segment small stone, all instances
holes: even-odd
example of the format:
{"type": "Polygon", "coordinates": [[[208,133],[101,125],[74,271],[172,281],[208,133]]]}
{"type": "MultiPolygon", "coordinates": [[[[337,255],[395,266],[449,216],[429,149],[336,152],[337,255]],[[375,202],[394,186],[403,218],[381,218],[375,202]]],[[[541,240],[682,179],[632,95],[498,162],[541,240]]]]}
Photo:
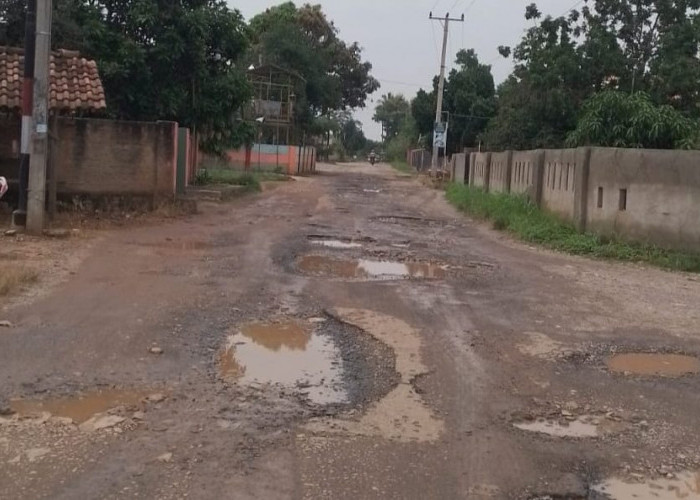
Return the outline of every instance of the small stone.
{"type": "Polygon", "coordinates": [[[97,415],[80,425],[80,429],[85,432],[91,432],[95,431],[109,428],[113,427],[117,425],[125,420],[125,418],[114,415],[103,416],[97,415]]]}
{"type": "Polygon", "coordinates": [[[26,451],[26,455],[29,461],[29,462],[33,462],[37,460],[52,451],[48,448],[34,448],[26,451]]]}
{"type": "Polygon", "coordinates": [[[132,416],[133,419],[135,420],[139,420],[141,421],[145,419],[145,413],[141,411],[136,411],[132,416]]]}
{"type": "Polygon", "coordinates": [[[150,353],[155,355],[159,355],[163,354],[163,349],[159,347],[151,347],[149,350],[150,353]]]}
{"type": "Polygon", "coordinates": [[[167,452],[157,457],[158,462],[168,463],[172,461],[173,454],[171,452],[167,452]]]}
{"type": "Polygon", "coordinates": [[[154,403],[159,403],[165,400],[166,398],[165,394],[159,393],[155,393],[150,395],[145,399],[149,402],[154,403]]]}
{"type": "Polygon", "coordinates": [[[6,230],[4,233],[5,236],[16,236],[17,234],[17,230],[15,229],[8,229],[10,230],[6,230]]]}
{"type": "Polygon", "coordinates": [[[561,413],[562,416],[567,417],[572,417],[573,415],[570,411],[566,410],[562,410],[561,413]]]}
{"type": "Polygon", "coordinates": [[[0,321],[0,328],[12,328],[13,326],[13,324],[9,321],[5,320],[1,320],[3,321],[0,321]]]}

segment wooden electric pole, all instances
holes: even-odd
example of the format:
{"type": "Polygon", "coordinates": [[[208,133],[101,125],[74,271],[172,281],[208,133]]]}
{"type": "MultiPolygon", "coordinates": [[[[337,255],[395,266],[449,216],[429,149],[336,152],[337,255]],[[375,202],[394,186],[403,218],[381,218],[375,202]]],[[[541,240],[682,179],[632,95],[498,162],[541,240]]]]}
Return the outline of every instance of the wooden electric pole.
{"type": "MultiPolygon", "coordinates": [[[[434,17],[431,11],[429,19],[444,22],[444,32],[442,50],[441,63],[437,99],[437,105],[435,123],[436,129],[442,121],[442,113],[446,63],[446,56],[450,22],[464,22],[464,14],[459,18],[451,18],[448,12],[444,18],[434,17]]],[[[434,135],[433,146],[432,169],[433,176],[437,174],[437,170],[439,159],[439,148],[435,143],[435,133],[434,135]]]]}
{"type": "Polygon", "coordinates": [[[37,0],[35,65],[33,93],[33,123],[29,172],[27,214],[27,232],[34,234],[41,234],[44,228],[46,193],[46,175],[48,156],[48,125],[49,119],[50,67],[51,34],[52,12],[52,0],[37,0]]]}

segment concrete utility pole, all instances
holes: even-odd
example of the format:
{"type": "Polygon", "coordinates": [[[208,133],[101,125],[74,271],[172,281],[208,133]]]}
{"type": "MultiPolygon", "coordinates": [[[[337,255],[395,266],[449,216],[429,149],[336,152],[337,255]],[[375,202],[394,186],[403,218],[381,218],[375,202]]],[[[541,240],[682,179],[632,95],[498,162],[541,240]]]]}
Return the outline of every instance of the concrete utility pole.
{"type": "MultiPolygon", "coordinates": [[[[444,22],[444,32],[442,49],[441,64],[437,100],[437,105],[435,123],[436,126],[442,122],[442,113],[446,63],[446,56],[450,22],[464,22],[464,14],[462,14],[461,18],[451,18],[448,12],[444,18],[434,17],[431,11],[429,18],[431,20],[435,20],[444,22]]],[[[437,175],[437,169],[439,158],[439,147],[433,146],[432,171],[433,175],[437,175]]]]}
{"type": "Polygon", "coordinates": [[[51,29],[52,17],[52,0],[37,0],[36,43],[34,80],[33,119],[33,134],[31,142],[27,212],[27,231],[34,234],[41,234],[44,228],[46,193],[46,171],[48,156],[48,132],[49,110],[51,29]]]}
{"type": "Polygon", "coordinates": [[[37,0],[28,0],[25,28],[23,81],[22,86],[22,111],[19,174],[19,189],[18,208],[13,212],[12,221],[13,226],[20,227],[26,226],[27,203],[27,191],[30,156],[30,143],[32,120],[34,64],[36,27],[36,18],[37,0]]]}

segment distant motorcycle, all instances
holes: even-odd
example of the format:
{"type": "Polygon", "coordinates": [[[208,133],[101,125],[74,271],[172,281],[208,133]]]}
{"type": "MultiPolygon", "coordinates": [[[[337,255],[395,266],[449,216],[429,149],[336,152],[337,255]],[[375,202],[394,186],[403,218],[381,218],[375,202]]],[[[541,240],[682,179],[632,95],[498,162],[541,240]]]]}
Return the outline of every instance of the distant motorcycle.
{"type": "Polygon", "coordinates": [[[377,159],[376,155],[372,154],[369,157],[369,161],[372,166],[374,166],[377,160],[377,159]]]}

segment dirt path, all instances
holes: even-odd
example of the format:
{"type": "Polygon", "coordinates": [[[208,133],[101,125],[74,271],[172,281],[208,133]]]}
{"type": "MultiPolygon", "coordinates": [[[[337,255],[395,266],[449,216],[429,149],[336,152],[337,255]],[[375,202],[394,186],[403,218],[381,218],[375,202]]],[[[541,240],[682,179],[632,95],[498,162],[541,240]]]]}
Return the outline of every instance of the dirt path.
{"type": "Polygon", "coordinates": [[[193,498],[197,499],[408,498],[700,498],[700,374],[700,279],[643,267],[574,258],[530,248],[464,218],[445,203],[443,195],[383,166],[322,166],[321,173],[230,204],[204,206],[201,214],[167,223],[109,232],[83,245],[48,291],[3,309],[13,328],[0,328],[0,413],[0,462],[0,498],[193,498]],[[631,353],[655,354],[642,357],[611,357],[631,353]]]}

